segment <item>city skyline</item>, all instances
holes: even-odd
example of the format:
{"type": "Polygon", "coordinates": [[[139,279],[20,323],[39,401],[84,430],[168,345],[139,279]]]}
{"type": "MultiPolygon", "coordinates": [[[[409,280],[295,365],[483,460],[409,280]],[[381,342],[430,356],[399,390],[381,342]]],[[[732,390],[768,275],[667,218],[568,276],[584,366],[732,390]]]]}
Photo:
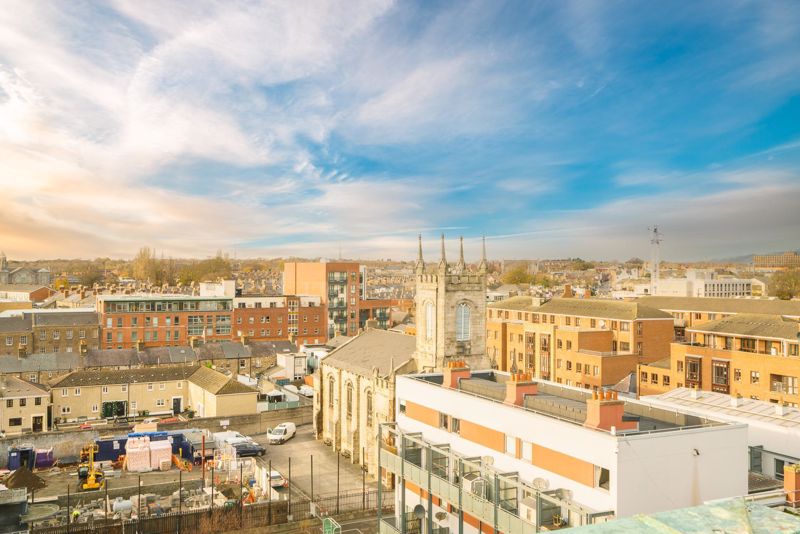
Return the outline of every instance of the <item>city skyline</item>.
{"type": "Polygon", "coordinates": [[[416,234],[424,234],[426,259],[438,259],[438,235],[448,234],[448,259],[456,259],[457,235],[465,235],[467,260],[477,260],[485,233],[491,258],[579,257],[601,259],[649,258],[648,226],[658,224],[665,234],[661,259],[687,261],[798,249],[800,192],[800,6],[792,2],[682,3],[658,6],[631,3],[393,3],[389,2],[196,4],[121,2],[106,4],[19,3],[0,12],[0,183],[5,202],[0,213],[0,247],[13,259],[72,257],[132,257],[142,245],[175,257],[202,257],[220,250],[242,257],[315,256],[410,259],[416,256],[416,234]]]}

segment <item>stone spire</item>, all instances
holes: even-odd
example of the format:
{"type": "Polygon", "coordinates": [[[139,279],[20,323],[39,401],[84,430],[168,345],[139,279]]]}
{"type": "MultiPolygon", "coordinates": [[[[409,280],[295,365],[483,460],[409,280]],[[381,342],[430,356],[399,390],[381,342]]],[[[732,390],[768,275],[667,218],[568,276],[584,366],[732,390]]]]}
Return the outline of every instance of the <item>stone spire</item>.
{"type": "Polygon", "coordinates": [[[441,235],[441,258],[439,264],[439,271],[442,273],[446,273],[447,269],[447,263],[445,251],[445,237],[443,233],[441,235]]]}
{"type": "Polygon", "coordinates": [[[488,270],[488,265],[486,257],[486,240],[484,235],[482,238],[482,250],[481,259],[478,267],[480,274],[486,274],[488,270]]]}
{"type": "Polygon", "coordinates": [[[419,275],[424,274],[424,269],[425,269],[423,257],[422,244],[422,237],[420,233],[418,236],[418,256],[415,268],[417,274],[419,275]]]}
{"type": "Polygon", "coordinates": [[[465,267],[464,255],[463,240],[463,236],[460,236],[459,241],[460,239],[460,251],[459,260],[457,264],[457,271],[462,274],[465,270],[466,266],[465,267]]]}

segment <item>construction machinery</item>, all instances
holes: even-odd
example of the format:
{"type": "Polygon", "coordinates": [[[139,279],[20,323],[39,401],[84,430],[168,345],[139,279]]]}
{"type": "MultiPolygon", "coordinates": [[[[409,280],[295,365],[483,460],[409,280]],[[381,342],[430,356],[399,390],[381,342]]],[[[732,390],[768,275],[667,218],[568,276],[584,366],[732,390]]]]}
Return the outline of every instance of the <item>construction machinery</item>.
{"type": "Polygon", "coordinates": [[[103,471],[95,466],[94,457],[98,451],[98,447],[96,443],[92,443],[82,448],[80,458],[82,459],[78,469],[78,489],[84,491],[89,491],[98,490],[104,487],[105,483],[103,471]]]}

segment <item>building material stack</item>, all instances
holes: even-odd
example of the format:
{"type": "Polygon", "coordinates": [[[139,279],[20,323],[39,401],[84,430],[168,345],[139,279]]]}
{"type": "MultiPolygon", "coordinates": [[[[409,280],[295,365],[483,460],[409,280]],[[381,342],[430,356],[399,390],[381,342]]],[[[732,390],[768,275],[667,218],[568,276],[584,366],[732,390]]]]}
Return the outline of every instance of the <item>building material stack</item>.
{"type": "Polygon", "coordinates": [[[140,437],[129,437],[125,446],[126,452],[126,466],[128,471],[135,472],[148,472],[152,470],[150,458],[150,439],[147,435],[140,437]]]}

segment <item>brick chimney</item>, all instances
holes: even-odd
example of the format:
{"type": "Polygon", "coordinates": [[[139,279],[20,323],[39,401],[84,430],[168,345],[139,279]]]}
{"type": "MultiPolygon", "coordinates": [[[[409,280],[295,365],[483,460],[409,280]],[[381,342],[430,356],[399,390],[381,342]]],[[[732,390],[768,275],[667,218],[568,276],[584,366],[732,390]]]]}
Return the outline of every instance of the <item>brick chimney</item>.
{"type": "Polygon", "coordinates": [[[800,464],[794,464],[792,465],[784,465],[784,489],[786,493],[786,498],[787,506],[794,508],[800,507],[800,464]]]}
{"type": "Polygon", "coordinates": [[[525,395],[536,395],[538,390],[537,384],[532,381],[532,375],[529,373],[512,373],[506,383],[506,396],[504,402],[508,404],[513,404],[519,406],[523,406],[525,395]]]}
{"type": "Polygon", "coordinates": [[[458,387],[459,380],[463,378],[469,379],[471,376],[471,372],[469,368],[463,360],[447,361],[443,373],[443,386],[447,388],[457,389],[458,387]]]}
{"type": "MultiPolygon", "coordinates": [[[[245,335],[240,335],[240,342],[243,346],[247,345],[248,341],[248,337],[245,335]]],[[[290,333],[290,337],[291,339],[291,335],[290,333]]]]}
{"type": "Polygon", "coordinates": [[[570,298],[574,297],[574,293],[570,284],[565,284],[562,296],[562,298],[570,298]]]}
{"type": "Polygon", "coordinates": [[[638,429],[638,422],[634,421],[623,421],[624,409],[624,401],[618,399],[617,392],[608,390],[604,392],[593,392],[592,398],[586,400],[587,410],[587,414],[584,426],[590,428],[600,429],[611,431],[612,427],[616,430],[634,430],[638,429]]]}

